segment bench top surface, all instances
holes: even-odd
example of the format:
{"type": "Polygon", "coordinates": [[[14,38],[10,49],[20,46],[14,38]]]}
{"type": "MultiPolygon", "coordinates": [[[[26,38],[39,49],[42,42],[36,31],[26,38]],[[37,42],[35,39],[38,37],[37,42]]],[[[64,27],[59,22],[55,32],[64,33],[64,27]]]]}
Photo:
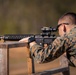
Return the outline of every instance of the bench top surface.
{"type": "Polygon", "coordinates": [[[10,48],[21,47],[25,47],[26,46],[27,48],[28,44],[29,43],[19,42],[3,42],[5,43],[0,43],[0,48],[5,48],[9,47],[10,48]]]}

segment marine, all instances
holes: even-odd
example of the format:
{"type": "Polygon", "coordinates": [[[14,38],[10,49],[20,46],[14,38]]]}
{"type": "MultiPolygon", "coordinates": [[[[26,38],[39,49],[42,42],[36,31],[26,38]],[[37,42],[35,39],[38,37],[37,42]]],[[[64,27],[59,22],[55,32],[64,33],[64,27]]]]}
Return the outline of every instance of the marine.
{"type": "Polygon", "coordinates": [[[36,40],[31,40],[30,38],[32,37],[28,37],[20,40],[22,42],[28,42],[30,40],[29,46],[30,44],[30,50],[32,54],[32,55],[36,60],[38,63],[43,63],[48,62],[54,60],[60,56],[65,53],[68,60],[69,64],[75,67],[76,67],[76,13],[70,12],[64,14],[59,18],[57,27],[60,37],[58,37],[52,42],[54,43],[52,43],[48,46],[45,48],[39,45],[34,41],[36,40]]]}

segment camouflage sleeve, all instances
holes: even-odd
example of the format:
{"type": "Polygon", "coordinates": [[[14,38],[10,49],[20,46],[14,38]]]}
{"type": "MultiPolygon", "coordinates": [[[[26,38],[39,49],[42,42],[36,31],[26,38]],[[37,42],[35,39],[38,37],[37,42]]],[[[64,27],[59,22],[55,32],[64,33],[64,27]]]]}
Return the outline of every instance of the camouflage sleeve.
{"type": "Polygon", "coordinates": [[[34,45],[31,49],[32,54],[34,58],[35,58],[38,63],[41,63],[51,61],[55,59],[61,55],[65,52],[67,47],[68,47],[66,42],[67,40],[61,37],[62,38],[59,37],[53,41],[53,43],[46,48],[45,49],[37,44],[34,45]]]}

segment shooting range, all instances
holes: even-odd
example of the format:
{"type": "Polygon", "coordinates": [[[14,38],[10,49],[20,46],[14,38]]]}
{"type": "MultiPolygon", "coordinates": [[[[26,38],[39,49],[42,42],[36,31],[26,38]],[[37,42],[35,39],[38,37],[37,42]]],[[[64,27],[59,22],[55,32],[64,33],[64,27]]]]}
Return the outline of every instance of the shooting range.
{"type": "MultiPolygon", "coordinates": [[[[67,12],[71,11],[76,13],[76,8],[75,10],[76,4],[76,0],[65,0],[67,1],[61,0],[28,0],[0,0],[0,75],[54,75],[52,74],[59,75],[76,75],[76,68],[72,67],[69,67],[68,64],[67,59],[63,55],[55,60],[51,62],[40,64],[36,63],[36,61],[32,58],[30,53],[29,46],[27,43],[22,43],[18,42],[20,39],[25,37],[25,33],[27,36],[36,35],[35,37],[38,42],[39,38],[42,38],[42,36],[46,36],[44,34],[40,34],[42,33],[41,28],[44,27],[50,27],[55,28],[57,25],[58,20],[61,16],[63,14],[67,12]],[[6,38],[3,37],[6,36],[6,38]],[[8,36],[10,35],[11,37],[8,36]],[[9,39],[11,40],[8,40],[9,39]]],[[[58,36],[58,32],[56,30],[55,32],[51,32],[51,34],[52,36],[49,35],[49,32],[46,33],[48,33],[47,36],[50,36],[50,40],[52,37],[52,41],[58,36]],[[55,36],[53,35],[54,33],[55,35],[55,36]],[[54,37],[54,39],[53,38],[54,37]]],[[[41,44],[42,43],[39,43],[44,41],[43,39],[39,39],[41,40],[37,43],[41,44]]],[[[45,38],[45,42],[49,42],[46,37],[45,38]]],[[[46,31],[42,32],[44,33],[46,31]]]]}

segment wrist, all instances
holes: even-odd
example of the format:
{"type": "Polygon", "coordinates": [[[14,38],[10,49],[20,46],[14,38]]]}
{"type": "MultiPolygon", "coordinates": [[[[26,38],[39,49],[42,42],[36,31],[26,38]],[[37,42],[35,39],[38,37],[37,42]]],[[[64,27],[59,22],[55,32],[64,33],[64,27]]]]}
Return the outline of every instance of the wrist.
{"type": "Polygon", "coordinates": [[[30,43],[35,41],[35,37],[33,36],[31,36],[28,40],[29,45],[30,43]]]}
{"type": "Polygon", "coordinates": [[[35,38],[36,37],[32,36],[28,39],[28,43],[30,47],[30,48],[34,45],[36,44],[35,39],[35,38]]]}
{"type": "Polygon", "coordinates": [[[36,44],[36,42],[34,41],[29,44],[30,46],[30,48],[36,44]]]}

